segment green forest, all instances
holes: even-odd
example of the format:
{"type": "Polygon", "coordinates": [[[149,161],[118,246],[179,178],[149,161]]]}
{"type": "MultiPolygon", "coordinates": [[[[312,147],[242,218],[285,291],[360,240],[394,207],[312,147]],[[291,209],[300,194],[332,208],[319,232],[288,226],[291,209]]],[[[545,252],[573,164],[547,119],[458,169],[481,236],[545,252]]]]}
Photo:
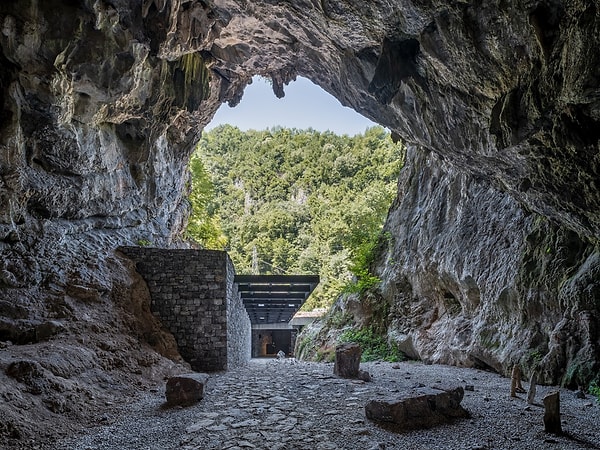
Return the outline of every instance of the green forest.
{"type": "Polygon", "coordinates": [[[302,309],[307,310],[329,306],[342,291],[366,289],[378,280],[369,274],[368,267],[390,205],[396,193],[397,178],[404,161],[405,150],[402,144],[393,142],[388,132],[382,127],[372,127],[355,136],[337,135],[333,133],[275,127],[269,130],[245,132],[231,125],[223,125],[203,134],[190,163],[192,184],[189,197],[192,213],[187,230],[187,238],[204,248],[227,250],[232,259],[238,274],[319,274],[322,280],[320,284],[302,309]]]}

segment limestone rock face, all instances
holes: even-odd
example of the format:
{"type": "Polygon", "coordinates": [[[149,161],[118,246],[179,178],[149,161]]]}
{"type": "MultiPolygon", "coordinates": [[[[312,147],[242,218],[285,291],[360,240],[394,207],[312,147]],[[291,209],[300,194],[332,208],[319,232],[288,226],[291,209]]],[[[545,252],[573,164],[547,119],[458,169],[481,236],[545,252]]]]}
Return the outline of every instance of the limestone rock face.
{"type": "Polygon", "coordinates": [[[390,214],[386,228],[393,238],[377,268],[382,280],[382,295],[393,305],[388,336],[407,354],[428,361],[490,368],[508,376],[513,363],[520,363],[529,378],[534,367],[540,365],[543,383],[558,382],[570,366],[570,383],[593,376],[598,359],[597,332],[600,262],[597,249],[574,231],[526,210],[510,194],[497,191],[485,181],[473,178],[433,153],[418,152],[413,149],[408,152],[412,162],[401,176],[398,201],[390,214]]]}
{"type": "Polygon", "coordinates": [[[382,278],[380,297],[391,306],[389,335],[405,352],[429,361],[488,366],[503,372],[520,362],[526,375],[534,364],[539,368],[541,382],[579,383],[589,379],[599,370],[600,237],[600,122],[599,69],[600,12],[597,2],[580,0],[484,1],[480,2],[292,0],[285,2],[230,0],[118,0],[46,1],[0,2],[0,338],[16,355],[28,345],[27,361],[35,361],[35,347],[72,339],[73,347],[63,347],[100,370],[103,358],[81,358],[80,349],[97,348],[99,335],[132,336],[175,358],[174,349],[146,307],[145,290],[129,264],[114,254],[116,246],[148,242],[161,246],[176,246],[187,217],[187,162],[200,132],[223,101],[235,106],[254,74],[272,78],[275,95],[283,96],[285,83],[304,75],[359,112],[385,126],[411,147],[386,227],[390,238],[383,243],[375,270],[382,278]]]}

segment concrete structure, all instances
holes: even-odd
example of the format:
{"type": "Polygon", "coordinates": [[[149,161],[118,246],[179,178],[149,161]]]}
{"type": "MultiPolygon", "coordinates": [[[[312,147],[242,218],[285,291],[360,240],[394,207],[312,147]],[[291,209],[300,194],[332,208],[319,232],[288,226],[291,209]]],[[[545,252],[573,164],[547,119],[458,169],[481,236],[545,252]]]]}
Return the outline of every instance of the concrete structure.
{"type": "Polygon", "coordinates": [[[287,355],[293,355],[297,336],[302,328],[325,314],[326,310],[324,308],[307,312],[298,311],[287,323],[252,323],[252,357],[274,357],[280,349],[287,355]]]}
{"type": "Polygon", "coordinates": [[[142,247],[120,247],[120,251],[135,262],[137,270],[146,281],[151,295],[151,310],[175,337],[182,357],[197,371],[217,371],[243,364],[251,358],[251,326],[250,321],[234,282],[235,273],[233,265],[226,252],[206,250],[178,250],[142,247]]]}
{"type": "Polygon", "coordinates": [[[237,275],[234,281],[237,285],[241,297],[253,325],[275,324],[288,323],[310,295],[319,282],[319,275],[237,275]]]}
{"type": "Polygon", "coordinates": [[[293,325],[295,315],[300,315],[299,309],[319,283],[319,275],[237,275],[235,279],[240,295],[248,313],[252,324],[252,357],[272,357],[277,355],[280,351],[289,356],[293,355],[297,335],[303,325],[310,323],[299,319],[300,323],[293,325]]]}

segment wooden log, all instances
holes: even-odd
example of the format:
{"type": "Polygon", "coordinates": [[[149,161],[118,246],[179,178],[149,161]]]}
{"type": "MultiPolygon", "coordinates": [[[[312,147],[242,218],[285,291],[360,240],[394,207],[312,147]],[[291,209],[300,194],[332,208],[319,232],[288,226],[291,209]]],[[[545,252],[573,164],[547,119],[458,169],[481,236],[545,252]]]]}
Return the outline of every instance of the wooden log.
{"type": "Polygon", "coordinates": [[[356,343],[346,343],[336,346],[335,353],[334,374],[343,378],[357,378],[359,374],[359,369],[362,351],[360,345],[356,343]]]}

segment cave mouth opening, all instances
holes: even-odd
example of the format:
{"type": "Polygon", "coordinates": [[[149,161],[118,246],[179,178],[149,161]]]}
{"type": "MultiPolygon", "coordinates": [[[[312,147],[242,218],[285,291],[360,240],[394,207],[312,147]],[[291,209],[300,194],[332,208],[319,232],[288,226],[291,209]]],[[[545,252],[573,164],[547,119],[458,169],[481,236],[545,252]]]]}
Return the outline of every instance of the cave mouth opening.
{"type": "Polygon", "coordinates": [[[276,127],[293,128],[301,130],[311,129],[323,132],[329,131],[340,135],[347,134],[351,136],[364,132],[367,128],[379,125],[365,117],[350,107],[343,106],[338,99],[307,78],[300,76],[285,87],[285,96],[278,99],[273,90],[273,82],[269,79],[257,75],[252,78],[252,83],[245,88],[241,102],[233,107],[223,104],[219,108],[209,124],[203,130],[209,131],[222,124],[234,125],[244,131],[251,129],[262,130],[276,127]]]}
{"type": "MultiPolygon", "coordinates": [[[[314,235],[304,216],[314,216],[304,204],[317,194],[314,186],[304,186],[306,179],[301,180],[303,171],[311,177],[339,177],[345,184],[356,172],[358,180],[353,184],[366,183],[366,177],[359,170],[385,173],[386,184],[385,194],[378,191],[382,175],[374,175],[375,183],[353,193],[357,209],[376,209],[377,218],[362,226],[361,235],[354,242],[378,239],[367,228],[380,232],[393,199],[401,162],[405,152],[392,139],[389,131],[342,104],[333,96],[308,79],[301,77],[286,86],[284,98],[276,98],[271,81],[256,75],[246,89],[240,103],[233,107],[222,105],[206,128],[192,158],[191,166],[193,175],[196,168],[216,186],[219,206],[213,208],[223,229],[229,231],[220,249],[228,251],[238,274],[271,275],[320,274],[323,268],[321,258],[315,258],[317,251],[310,242],[304,246],[296,245],[301,233],[314,235]],[[258,153],[269,152],[273,161],[262,159],[257,163],[265,172],[272,171],[272,179],[290,177],[299,177],[288,184],[269,190],[269,180],[251,180],[246,175],[254,168],[249,166],[245,172],[238,172],[240,159],[228,167],[214,160],[221,158],[233,160],[233,156],[222,154],[215,158],[214,152],[224,152],[228,147],[227,153],[245,153],[241,159],[254,159],[249,141],[253,141],[258,153]],[[241,247],[231,232],[237,211],[244,211],[244,215],[260,217],[241,224],[246,246],[241,247]],[[240,199],[223,192],[223,173],[228,173],[231,190],[238,189],[240,199]],[[306,154],[315,160],[322,158],[325,165],[331,164],[330,170],[321,170],[306,160],[306,154]],[[228,196],[237,207],[224,206],[223,199],[228,196]],[[271,151],[270,146],[282,146],[281,151],[271,151]],[[215,141],[223,138],[230,139],[231,144],[215,141]],[[308,264],[309,252],[317,262],[308,264]],[[389,170],[394,163],[399,166],[397,171],[389,170]],[[271,139],[277,143],[264,145],[271,139]],[[286,133],[287,144],[281,140],[286,133]],[[267,187],[256,186],[264,182],[267,187]],[[359,145],[365,149],[357,151],[359,145]]],[[[314,302],[308,302],[304,310],[325,309],[333,302],[322,300],[339,295],[340,286],[333,294],[334,285],[326,282],[320,291],[329,290],[323,297],[319,291],[314,302]]],[[[359,219],[348,218],[349,212],[337,210],[336,226],[340,229],[339,235],[357,233],[359,219]]],[[[338,265],[343,251],[349,252],[347,238],[327,236],[327,254],[337,255],[338,265]]],[[[327,270],[341,280],[341,268],[327,270]]],[[[336,207],[330,198],[329,214],[336,207]]],[[[344,279],[352,280],[350,272],[346,271],[344,279]]],[[[254,178],[263,177],[258,169],[254,178]]]]}

